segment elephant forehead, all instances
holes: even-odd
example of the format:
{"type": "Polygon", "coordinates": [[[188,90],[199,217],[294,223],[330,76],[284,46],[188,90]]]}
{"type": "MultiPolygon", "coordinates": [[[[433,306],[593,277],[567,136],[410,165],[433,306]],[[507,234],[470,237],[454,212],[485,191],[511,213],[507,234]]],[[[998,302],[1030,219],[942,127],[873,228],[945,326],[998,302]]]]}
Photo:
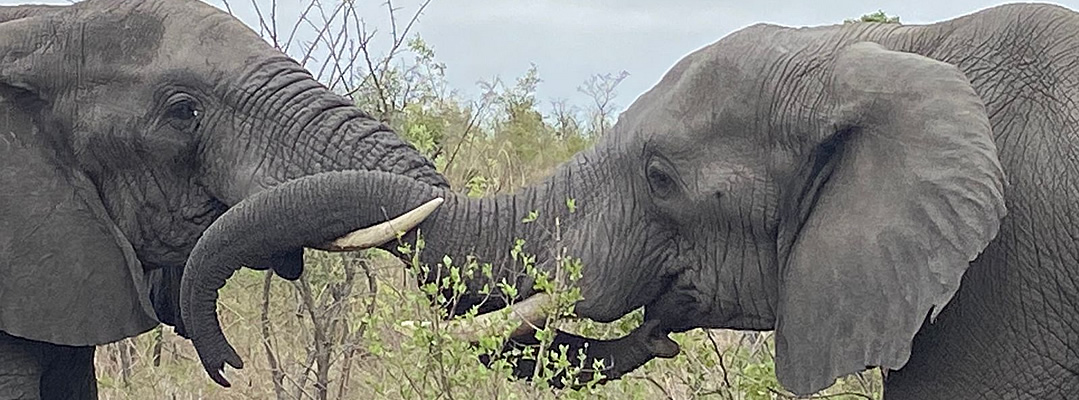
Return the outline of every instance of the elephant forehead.
{"type": "Polygon", "coordinates": [[[152,0],[123,0],[115,2],[89,2],[81,3],[84,7],[70,26],[76,27],[75,37],[80,37],[85,50],[75,53],[99,59],[101,65],[122,65],[143,67],[156,61],[166,60],[174,65],[176,60],[189,60],[192,66],[204,65],[208,59],[225,60],[235,58],[241,62],[254,50],[261,52],[273,48],[247,26],[224,11],[202,2],[193,0],[172,0],[168,1],[152,0]]]}
{"type": "Polygon", "coordinates": [[[111,67],[126,65],[140,67],[151,63],[156,57],[161,47],[165,29],[162,17],[154,13],[136,9],[122,9],[118,10],[96,9],[81,15],[75,24],[69,25],[77,29],[73,36],[79,43],[78,52],[71,52],[72,57],[77,57],[86,63],[111,67]]]}
{"type": "Polygon", "coordinates": [[[733,140],[741,142],[761,142],[760,133],[767,127],[769,115],[761,105],[763,85],[758,77],[730,63],[711,60],[702,62],[686,71],[679,80],[670,84],[663,94],[647,101],[655,102],[653,107],[645,108],[638,118],[640,126],[646,127],[643,131],[653,134],[661,134],[684,145],[693,147],[712,146],[733,140]]]}

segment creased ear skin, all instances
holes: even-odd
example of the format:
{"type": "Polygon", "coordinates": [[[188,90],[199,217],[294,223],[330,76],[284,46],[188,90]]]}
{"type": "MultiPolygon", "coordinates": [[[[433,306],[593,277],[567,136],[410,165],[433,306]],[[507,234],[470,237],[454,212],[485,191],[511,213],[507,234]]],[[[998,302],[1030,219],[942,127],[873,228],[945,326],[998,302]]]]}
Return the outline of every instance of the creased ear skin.
{"type": "Polygon", "coordinates": [[[25,338],[67,345],[92,345],[106,343],[146,331],[157,324],[143,280],[142,269],[130,244],[109,218],[92,182],[82,173],[64,166],[59,156],[52,148],[46,135],[10,103],[0,99],[0,206],[0,330],[25,338]]]}
{"type": "Polygon", "coordinates": [[[28,339],[78,346],[103,344],[141,333],[156,325],[141,267],[130,244],[109,217],[90,178],[68,164],[73,158],[59,134],[44,128],[41,115],[42,96],[32,90],[33,70],[25,58],[38,56],[47,47],[33,41],[40,13],[55,11],[53,7],[23,8],[0,8],[0,26],[0,189],[0,331],[28,339]]]}
{"type": "Polygon", "coordinates": [[[1003,195],[1004,177],[983,103],[958,68],[919,55],[890,51],[876,44],[863,42],[849,46],[836,56],[830,91],[837,104],[834,132],[821,149],[819,174],[809,179],[813,189],[800,200],[801,216],[784,222],[782,234],[794,237],[781,272],[780,300],[776,330],[777,375],[782,385],[798,394],[809,394],[830,386],[836,378],[874,366],[899,370],[909,358],[912,339],[931,310],[933,319],[955,294],[965,269],[996,235],[1005,211],[1003,195]]]}
{"type": "Polygon", "coordinates": [[[42,67],[38,64],[46,53],[45,49],[57,47],[53,42],[57,38],[52,37],[49,28],[53,22],[52,18],[59,11],[66,9],[70,6],[27,5],[23,6],[0,6],[0,84],[25,90],[32,90],[36,84],[53,78],[41,76],[42,67]]]}

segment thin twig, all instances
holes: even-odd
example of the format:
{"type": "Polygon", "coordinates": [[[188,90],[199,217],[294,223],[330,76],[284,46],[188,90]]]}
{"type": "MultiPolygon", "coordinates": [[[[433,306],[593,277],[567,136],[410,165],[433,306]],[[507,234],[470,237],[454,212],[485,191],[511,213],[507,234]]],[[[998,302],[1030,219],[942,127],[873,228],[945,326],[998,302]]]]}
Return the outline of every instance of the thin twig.
{"type": "Polygon", "coordinates": [[[301,277],[294,282],[295,286],[300,289],[300,293],[303,305],[307,312],[313,327],[315,349],[314,350],[315,360],[317,364],[316,375],[316,395],[319,400],[326,400],[327,396],[328,382],[328,376],[330,352],[330,343],[326,334],[324,323],[317,315],[316,310],[317,310],[309,283],[305,276],[301,275],[301,277]]]}
{"type": "MultiPolygon", "coordinates": [[[[317,43],[320,41],[332,24],[326,21],[321,28],[319,28],[316,36],[311,43],[304,55],[301,59],[300,64],[306,67],[306,63],[310,60],[314,50],[317,46],[317,43]]],[[[343,7],[343,3],[342,3],[335,7],[333,12],[329,19],[332,20],[343,7]]],[[[311,24],[315,25],[304,15],[303,20],[311,24]]],[[[321,7],[320,12],[321,14],[321,7]]]]}
{"type": "Polygon", "coordinates": [[[471,115],[461,138],[457,143],[447,160],[446,164],[443,168],[443,174],[448,176],[450,171],[463,144],[467,141],[471,142],[472,137],[471,133],[477,124],[481,113],[483,113],[491,103],[486,97],[485,100],[479,104],[476,113],[471,115]]]}
{"type": "Polygon", "coordinates": [[[270,34],[276,49],[281,49],[281,47],[278,38],[278,27],[276,15],[277,9],[277,0],[272,0],[271,5],[271,14],[270,21],[272,28],[270,34]]]}
{"type": "Polygon", "coordinates": [[[283,52],[287,53],[289,49],[302,22],[306,20],[308,14],[314,7],[316,3],[315,1],[311,1],[300,14],[292,28],[286,41],[283,50],[283,52]]]}
{"type": "MultiPolygon", "coordinates": [[[[254,9],[258,18],[259,23],[260,27],[260,36],[264,32],[270,33],[272,31],[267,24],[265,19],[260,9],[256,0],[252,0],[251,2],[254,9]]],[[[277,47],[276,38],[274,42],[275,47],[277,47]]]]}
{"type": "MultiPolygon", "coordinates": [[[[723,380],[727,388],[733,388],[729,379],[728,372],[725,365],[725,361],[722,353],[711,331],[706,329],[705,332],[712,346],[714,352],[718,358],[718,364],[720,368],[722,375],[723,380]]],[[[732,400],[733,400],[733,396],[731,396],[732,400]]]]}
{"type": "MultiPolygon", "coordinates": [[[[341,381],[338,393],[338,399],[342,399],[346,397],[347,389],[347,384],[350,378],[353,357],[359,348],[357,341],[362,339],[368,324],[366,319],[361,318],[360,323],[355,332],[348,336],[348,325],[346,322],[345,331],[345,337],[342,341],[346,349],[344,357],[344,365],[340,380],[341,381]]],[[[377,290],[378,286],[375,273],[371,269],[368,262],[364,259],[360,259],[356,261],[361,267],[367,279],[369,290],[369,294],[371,298],[367,305],[367,316],[373,315],[375,311],[377,290]]],[[[352,273],[352,263],[346,269],[346,279],[352,279],[349,277],[352,273]]]]}
{"type": "Polygon", "coordinates": [[[281,400],[285,399],[285,391],[283,387],[283,372],[281,369],[275,353],[272,347],[271,340],[269,313],[270,294],[273,272],[269,270],[265,272],[265,278],[263,283],[261,313],[260,323],[261,327],[262,344],[265,351],[270,370],[274,391],[277,399],[281,400]]]}

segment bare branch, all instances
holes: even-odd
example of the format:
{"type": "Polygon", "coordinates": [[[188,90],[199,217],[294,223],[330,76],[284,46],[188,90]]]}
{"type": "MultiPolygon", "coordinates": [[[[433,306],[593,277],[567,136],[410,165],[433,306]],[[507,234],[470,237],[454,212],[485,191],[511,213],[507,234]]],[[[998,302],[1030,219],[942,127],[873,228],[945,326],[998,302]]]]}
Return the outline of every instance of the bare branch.
{"type": "Polygon", "coordinates": [[[314,23],[308,19],[306,14],[302,19],[318,30],[316,37],[312,42],[311,46],[307,49],[299,64],[306,66],[306,64],[310,59],[315,48],[317,48],[317,43],[322,40],[323,37],[329,29],[331,25],[328,21],[333,19],[343,8],[343,2],[337,5],[329,18],[326,18],[320,7],[319,10],[326,22],[322,24],[321,28],[316,27],[314,23]]]}
{"type": "Polygon", "coordinates": [[[269,314],[270,291],[273,274],[273,271],[266,271],[263,286],[260,324],[261,326],[262,344],[267,356],[267,361],[270,367],[271,377],[275,394],[278,400],[284,400],[286,393],[282,385],[284,374],[279,365],[274,349],[272,349],[269,314]]]}
{"type": "MultiPolygon", "coordinates": [[[[268,33],[272,31],[267,24],[265,19],[260,9],[256,0],[252,0],[251,2],[254,9],[258,17],[258,21],[260,26],[260,35],[263,35],[264,32],[268,33]]],[[[273,44],[275,48],[279,48],[276,38],[273,38],[273,44]]]]}
{"type": "MultiPolygon", "coordinates": [[[[723,354],[720,350],[711,330],[704,329],[705,332],[712,346],[714,352],[718,358],[718,365],[720,368],[725,387],[729,389],[733,387],[730,381],[728,371],[727,371],[723,354]]],[[[728,397],[733,398],[728,391],[728,397]]]]}
{"type": "Polygon", "coordinates": [[[226,0],[222,0],[227,12],[231,15],[235,15],[234,14],[228,1],[226,0]]]}
{"type": "Polygon", "coordinates": [[[308,13],[313,9],[316,3],[315,1],[310,1],[297,19],[290,32],[284,47],[283,51],[287,53],[291,45],[300,26],[307,18],[308,13]]]}
{"type": "Polygon", "coordinates": [[[272,0],[271,7],[271,22],[270,20],[272,26],[271,37],[277,49],[281,49],[281,47],[278,38],[278,27],[276,14],[277,10],[277,0],[272,0]]]}

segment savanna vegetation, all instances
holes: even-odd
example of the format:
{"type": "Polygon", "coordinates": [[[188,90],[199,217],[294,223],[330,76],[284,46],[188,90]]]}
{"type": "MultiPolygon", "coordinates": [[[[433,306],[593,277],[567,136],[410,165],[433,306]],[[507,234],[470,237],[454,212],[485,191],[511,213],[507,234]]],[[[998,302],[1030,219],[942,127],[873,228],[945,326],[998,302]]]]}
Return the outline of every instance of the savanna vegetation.
{"type": "MultiPolygon", "coordinates": [[[[683,353],[674,359],[656,359],[620,380],[601,384],[582,382],[580,391],[551,388],[545,379],[557,375],[573,378],[572,354],[544,353],[534,381],[510,380],[512,366],[505,360],[484,357],[500,347],[504,335],[492,334],[475,347],[451,338],[425,294],[438,292],[436,285],[417,286],[413,275],[420,272],[379,251],[350,254],[334,254],[309,251],[305,275],[291,283],[263,271],[241,270],[222,291],[219,311],[226,334],[246,361],[245,369],[227,372],[233,388],[220,388],[207,378],[190,343],[167,327],[99,348],[96,363],[102,399],[433,399],[594,398],[639,399],[673,398],[760,399],[792,398],[775,381],[771,333],[701,330],[671,335],[681,346],[683,353]]],[[[386,121],[436,163],[458,191],[474,196],[508,192],[543,177],[554,167],[608,132],[623,105],[617,89],[629,73],[600,71],[576,88],[590,101],[584,104],[536,98],[536,87],[543,83],[540,67],[533,65],[510,82],[495,78],[478,83],[483,95],[470,99],[449,86],[435,50],[414,32],[426,3],[406,11],[386,2],[383,15],[360,16],[349,1],[287,5],[305,10],[297,21],[277,21],[275,10],[253,1],[261,19],[256,29],[270,42],[305,64],[324,84],[352,97],[364,109],[386,121]]],[[[618,337],[630,331],[643,319],[639,310],[609,325],[575,320],[553,322],[537,336],[543,341],[554,327],[591,337],[618,337]]],[[[878,399],[881,393],[880,371],[874,370],[846,378],[815,397],[845,399],[878,399]]],[[[566,314],[576,294],[571,284],[583,266],[566,253],[554,275],[537,281],[558,296],[566,314]]],[[[469,260],[443,260],[459,267],[439,282],[445,287],[457,287],[463,274],[484,273],[484,266],[469,260]]],[[[847,23],[875,22],[898,23],[898,19],[877,11],[847,23]]],[[[505,249],[527,266],[529,257],[517,247],[505,249]]],[[[492,292],[511,293],[516,289],[503,284],[492,292]]]]}

